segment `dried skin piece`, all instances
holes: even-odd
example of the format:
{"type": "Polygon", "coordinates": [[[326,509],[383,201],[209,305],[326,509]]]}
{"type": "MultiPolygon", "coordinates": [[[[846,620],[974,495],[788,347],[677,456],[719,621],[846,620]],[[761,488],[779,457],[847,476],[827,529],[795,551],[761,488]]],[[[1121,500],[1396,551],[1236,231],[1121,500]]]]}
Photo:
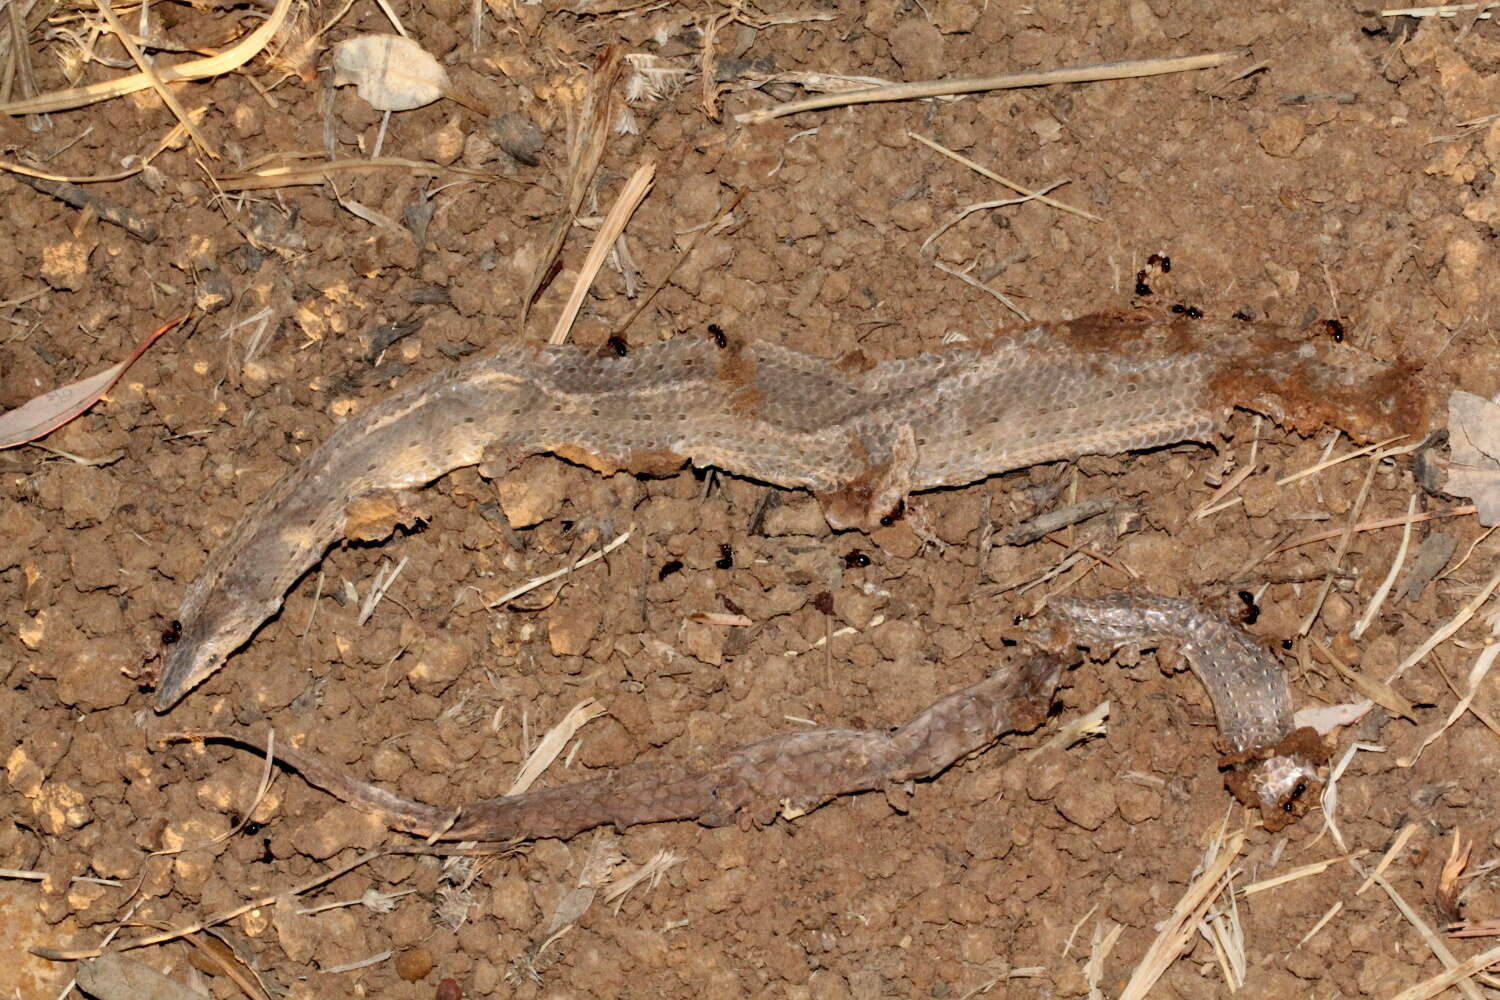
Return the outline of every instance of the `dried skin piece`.
{"type": "Polygon", "coordinates": [[[1143,593],[1127,593],[1092,599],[1056,596],[1049,599],[1045,616],[1037,621],[1036,640],[1047,648],[1063,648],[1073,645],[1109,647],[1176,645],[1210,696],[1227,756],[1220,761],[1230,792],[1247,805],[1260,805],[1267,828],[1279,829],[1306,812],[1320,783],[1317,768],[1328,761],[1328,748],[1312,729],[1294,729],[1290,690],[1279,661],[1255,639],[1223,615],[1190,601],[1143,593]]]}
{"type": "MultiPolygon", "coordinates": [[[[1005,733],[1031,730],[1045,720],[1059,676],[1068,660],[1053,654],[1037,653],[998,669],[978,683],[944,697],[895,730],[818,729],[784,734],[731,750],[718,763],[696,766],[681,763],[632,765],[596,779],[449,808],[415,803],[348,776],[322,757],[277,745],[276,760],[297,770],[305,779],[358,809],[378,815],[392,829],[443,840],[503,841],[512,839],[565,838],[606,823],[621,829],[637,824],[692,819],[708,826],[767,824],[778,814],[800,816],[839,796],[934,777],[954,763],[991,745],[1005,733]]],[[[174,734],[165,740],[196,739],[226,740],[264,750],[260,738],[243,731],[174,734]]]]}
{"type": "Polygon", "coordinates": [[[373,491],[411,488],[483,459],[496,475],[529,454],[552,453],[601,472],[666,473],[688,462],[819,494],[832,527],[872,529],[911,492],[962,485],[1039,462],[1211,439],[1233,405],[1248,406],[1305,433],[1328,421],[1364,441],[1425,429],[1429,408],[1427,390],[1406,368],[1381,366],[1326,338],[1300,343],[1269,329],[1139,311],[1101,315],[1004,333],[987,342],[881,363],[859,372],[769,343],[682,337],[617,355],[596,356],[577,348],[510,345],[405,389],[350,420],[263,499],[210,556],[175,617],[183,623],[182,640],[167,652],[154,703],[163,712],[214,670],[281,606],[284,593],[345,531],[350,503],[373,491]]]}

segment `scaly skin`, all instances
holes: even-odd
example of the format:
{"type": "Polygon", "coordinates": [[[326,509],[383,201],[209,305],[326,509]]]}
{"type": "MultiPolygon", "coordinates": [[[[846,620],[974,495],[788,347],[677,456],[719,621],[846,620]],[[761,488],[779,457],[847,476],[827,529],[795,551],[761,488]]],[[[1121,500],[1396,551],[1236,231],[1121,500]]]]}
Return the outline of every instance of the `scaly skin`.
{"type": "Polygon", "coordinates": [[[348,506],[379,491],[416,487],[484,458],[501,465],[546,451],[602,471],[666,472],[687,462],[818,494],[834,529],[869,529],[911,492],[966,484],[1038,462],[1210,439],[1232,406],[1250,408],[1305,433],[1331,422],[1363,440],[1426,429],[1428,398],[1408,369],[1379,366],[1345,347],[1287,337],[1269,328],[1139,312],[1100,315],[1003,333],[990,340],[866,367],[863,371],[759,341],[718,344],[710,337],[682,337],[634,350],[624,357],[600,357],[575,347],[509,346],[408,387],[351,419],[256,505],[208,558],[178,612],[181,640],[167,649],[154,700],[163,712],[219,667],[280,607],[286,590],[344,534],[348,506]]]}

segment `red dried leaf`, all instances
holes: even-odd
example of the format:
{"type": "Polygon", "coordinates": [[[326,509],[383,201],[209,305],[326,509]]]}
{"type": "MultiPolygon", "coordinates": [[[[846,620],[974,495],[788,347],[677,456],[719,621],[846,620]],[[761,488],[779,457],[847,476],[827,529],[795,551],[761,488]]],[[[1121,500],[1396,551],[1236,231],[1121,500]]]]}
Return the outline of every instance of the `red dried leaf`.
{"type": "Polygon", "coordinates": [[[64,425],[85,411],[107,392],[131,365],[163,334],[188,317],[184,314],[147,335],[124,361],[86,378],[43,394],[12,410],[0,414],[0,449],[23,444],[41,437],[64,425]]]}

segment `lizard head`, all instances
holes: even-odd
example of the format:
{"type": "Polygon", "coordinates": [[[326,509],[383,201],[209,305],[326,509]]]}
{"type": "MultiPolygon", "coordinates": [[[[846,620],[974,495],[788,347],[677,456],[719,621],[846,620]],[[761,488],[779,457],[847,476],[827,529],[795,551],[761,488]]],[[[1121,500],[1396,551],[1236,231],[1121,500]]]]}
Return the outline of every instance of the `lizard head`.
{"type": "Polygon", "coordinates": [[[1320,775],[1320,766],[1327,763],[1329,757],[1328,744],[1313,729],[1301,728],[1295,730],[1274,746],[1226,756],[1220,760],[1220,768],[1225,774],[1225,784],[1232,794],[1245,805],[1259,808],[1266,828],[1273,832],[1288,826],[1307,813],[1318,800],[1324,783],[1320,775]]]}
{"type": "Polygon", "coordinates": [[[244,644],[256,627],[279,606],[279,601],[268,610],[257,608],[250,610],[195,609],[188,604],[183,605],[181,636],[161,649],[163,664],[156,683],[152,706],[159,714],[168,711],[192,689],[220,668],[234,651],[244,644]]]}

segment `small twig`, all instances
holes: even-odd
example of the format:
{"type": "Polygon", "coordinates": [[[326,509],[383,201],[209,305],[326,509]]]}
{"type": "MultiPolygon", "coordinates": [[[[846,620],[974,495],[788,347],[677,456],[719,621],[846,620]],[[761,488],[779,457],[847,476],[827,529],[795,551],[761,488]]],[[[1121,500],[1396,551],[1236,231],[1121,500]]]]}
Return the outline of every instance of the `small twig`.
{"type": "Polygon", "coordinates": [[[393,568],[387,562],[380,567],[362,604],[357,619],[357,624],[363,626],[373,614],[376,608],[408,561],[408,557],[403,556],[393,568]]]}
{"type": "Polygon", "coordinates": [[[637,306],[615,330],[616,335],[623,334],[651,303],[661,289],[667,286],[677,271],[693,252],[700,238],[707,232],[712,232],[717,228],[720,221],[732,215],[747,193],[743,190],[738,192],[727,207],[717,214],[713,220],[698,228],[692,239],[679,255],[662,279],[656,283],[637,306]]]}
{"type": "Polygon", "coordinates": [[[1005,539],[1007,544],[1015,546],[1027,545],[1064,528],[1081,523],[1101,514],[1109,513],[1115,509],[1118,503],[1114,498],[1100,497],[1074,503],[1053,511],[1038,515],[1020,523],[1009,532],[1005,539]]]}
{"type": "Polygon", "coordinates": [[[912,100],[989,91],[1142,77],[1213,68],[1245,55],[1247,50],[1240,49],[1187,57],[1113,62],[1024,73],[974,78],[960,78],[898,84],[806,98],[735,116],[739,123],[756,124],[795,113],[858,104],[912,100]]]}
{"type": "MultiPolygon", "coordinates": [[[[1404,563],[1409,546],[1413,524],[1409,520],[1403,529],[1401,541],[1388,573],[1374,594],[1366,611],[1349,633],[1351,639],[1358,641],[1372,623],[1390,592],[1404,563]]],[[[1407,514],[1409,518],[1415,511],[1418,496],[1414,493],[1409,500],[1407,514]]]]}
{"type": "Polygon", "coordinates": [[[908,131],[908,136],[983,176],[1013,190],[1018,193],[1060,210],[1094,222],[1104,221],[1099,217],[1046,196],[1041,191],[1035,191],[999,175],[972,160],[917,133],[908,131]]]}
{"type": "MultiPolygon", "coordinates": [[[[1353,528],[1354,533],[1402,526],[1411,523],[1420,523],[1432,519],[1470,515],[1477,513],[1477,505],[1465,505],[1460,507],[1361,523],[1353,528]]],[[[1346,528],[1340,528],[1320,532],[1282,543],[1267,555],[1290,550],[1305,545],[1337,537],[1343,534],[1346,528]]]]}
{"type": "Polygon", "coordinates": [[[556,345],[564,342],[595,276],[623,230],[626,223],[649,191],[653,181],[656,167],[654,162],[648,160],[636,169],[620,193],[595,238],[572,290],[549,338],[548,344],[556,345]]]}
{"type": "Polygon", "coordinates": [[[212,159],[220,159],[218,151],[198,129],[187,111],[180,103],[173,92],[168,89],[152,63],[136,43],[134,37],[120,21],[107,0],[95,0],[96,6],[150,85],[187,131],[202,151],[212,159]]]}
{"type": "MultiPolygon", "coordinates": [[[[252,910],[273,905],[284,895],[298,896],[386,855],[386,850],[378,848],[309,878],[292,889],[261,896],[186,927],[171,929],[120,943],[117,951],[123,951],[163,943],[181,938],[234,919],[252,910]]],[[[102,953],[108,939],[96,948],[53,949],[40,947],[31,948],[30,953],[51,961],[77,961],[98,956],[102,953]]]]}
{"type": "Polygon", "coordinates": [[[584,566],[603,558],[628,541],[635,529],[633,524],[628,530],[614,539],[601,549],[555,571],[533,579],[516,587],[485,605],[487,609],[493,609],[584,566]]]}
{"type": "Polygon", "coordinates": [[[125,229],[129,234],[145,243],[154,243],[158,236],[158,231],[155,225],[130,212],[87,191],[75,184],[51,180],[16,171],[15,175],[18,180],[77,209],[91,209],[102,220],[125,229]]]}

